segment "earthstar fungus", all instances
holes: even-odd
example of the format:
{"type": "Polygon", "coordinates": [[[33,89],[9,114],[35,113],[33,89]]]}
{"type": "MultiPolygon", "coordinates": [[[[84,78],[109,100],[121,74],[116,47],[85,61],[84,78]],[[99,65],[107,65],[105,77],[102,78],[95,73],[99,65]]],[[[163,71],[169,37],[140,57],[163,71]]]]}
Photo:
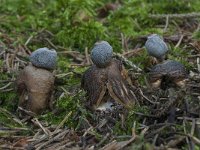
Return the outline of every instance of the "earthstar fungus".
{"type": "Polygon", "coordinates": [[[149,76],[150,82],[153,88],[157,88],[165,86],[162,84],[165,84],[167,86],[171,84],[175,85],[179,87],[185,87],[187,76],[187,72],[184,66],[180,63],[176,61],[172,60],[167,60],[160,64],[155,65],[150,71],[149,76]]]}
{"type": "Polygon", "coordinates": [[[57,54],[55,50],[50,50],[47,48],[40,48],[32,53],[30,57],[30,59],[31,63],[22,70],[19,75],[16,82],[17,86],[17,91],[19,95],[19,107],[32,112],[36,114],[40,114],[41,113],[47,108],[49,108],[53,90],[55,77],[54,76],[52,72],[52,71],[55,67],[57,54]]]}
{"type": "Polygon", "coordinates": [[[136,98],[134,92],[134,88],[131,84],[128,79],[127,73],[122,63],[118,60],[112,58],[113,49],[112,48],[109,43],[105,41],[102,41],[95,44],[93,49],[92,50],[91,54],[91,58],[94,64],[84,73],[82,80],[82,87],[86,92],[88,100],[87,106],[95,110],[102,109],[100,110],[110,109],[114,103],[120,104],[127,108],[128,108],[134,105],[135,103],[136,98]]]}
{"type": "Polygon", "coordinates": [[[147,41],[146,40],[145,46],[149,55],[154,57],[161,62],[163,61],[165,57],[167,52],[168,52],[168,47],[167,45],[160,36],[156,34],[151,34],[153,35],[148,36],[147,41]]]}

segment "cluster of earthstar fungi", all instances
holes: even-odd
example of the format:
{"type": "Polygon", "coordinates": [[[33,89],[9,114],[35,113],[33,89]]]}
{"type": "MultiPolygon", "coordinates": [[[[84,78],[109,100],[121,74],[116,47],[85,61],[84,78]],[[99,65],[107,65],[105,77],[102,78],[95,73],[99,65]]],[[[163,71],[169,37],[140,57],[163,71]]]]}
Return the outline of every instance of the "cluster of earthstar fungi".
{"type": "Polygon", "coordinates": [[[187,73],[185,67],[180,63],[174,60],[165,60],[167,52],[169,51],[168,47],[164,41],[158,35],[154,34],[150,36],[149,36],[145,44],[145,46],[149,55],[155,57],[158,61],[159,63],[152,67],[149,74],[149,80],[153,88],[160,88],[158,87],[165,88],[167,83],[168,86],[169,85],[171,84],[180,87],[185,87],[186,80],[187,76],[187,73]]]}
{"type": "MultiPolygon", "coordinates": [[[[136,103],[135,88],[128,76],[128,74],[121,61],[113,58],[113,51],[112,47],[108,42],[104,41],[96,42],[91,52],[91,58],[94,64],[90,67],[86,71],[83,75],[82,79],[81,86],[86,92],[87,100],[87,107],[93,110],[104,110],[111,109],[114,104],[119,104],[126,108],[131,108],[136,103]]],[[[32,53],[30,57],[30,64],[23,69],[19,75],[17,82],[17,90],[20,96],[19,101],[19,109],[23,111],[29,111],[34,113],[39,114],[49,107],[53,95],[53,91],[54,83],[55,78],[52,72],[56,65],[57,54],[55,50],[50,50],[47,48],[40,48],[32,53]]],[[[157,35],[153,34],[154,35],[149,36],[145,44],[145,46],[150,56],[156,57],[160,63],[154,66],[150,71],[149,76],[150,76],[149,80],[153,87],[157,88],[161,86],[163,80],[167,78],[171,82],[182,87],[186,78],[186,71],[184,67],[181,63],[175,61],[169,60],[164,60],[165,56],[168,51],[168,48],[165,42],[157,35]]]]}

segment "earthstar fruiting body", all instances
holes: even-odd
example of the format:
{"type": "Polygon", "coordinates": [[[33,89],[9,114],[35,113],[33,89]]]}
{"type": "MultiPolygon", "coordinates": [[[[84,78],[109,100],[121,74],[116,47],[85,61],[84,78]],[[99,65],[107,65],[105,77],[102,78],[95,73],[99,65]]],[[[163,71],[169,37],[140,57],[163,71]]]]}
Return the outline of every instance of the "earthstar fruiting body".
{"type": "Polygon", "coordinates": [[[151,34],[153,35],[149,36],[145,44],[145,46],[149,55],[154,57],[161,61],[164,59],[165,55],[168,51],[168,48],[165,42],[156,34],[151,34]]]}
{"type": "Polygon", "coordinates": [[[51,51],[46,48],[41,48],[43,49],[39,49],[31,54],[30,58],[32,63],[25,67],[20,73],[18,77],[16,82],[17,86],[17,91],[19,95],[19,107],[32,112],[36,114],[40,114],[42,112],[47,108],[49,108],[53,90],[55,77],[51,71],[55,66],[56,60],[56,56],[57,56],[56,52],[51,51]]]}
{"type": "Polygon", "coordinates": [[[187,77],[187,72],[184,66],[180,63],[176,61],[170,60],[168,60],[160,64],[158,64],[153,67],[152,68],[149,74],[150,80],[150,82],[154,88],[160,87],[161,83],[165,81],[165,82],[169,83],[173,83],[178,86],[180,87],[184,87],[185,86],[185,82],[187,77]]]}
{"type": "Polygon", "coordinates": [[[96,47],[92,50],[92,54],[91,57],[94,63],[84,74],[82,80],[82,85],[83,89],[87,92],[88,101],[87,105],[93,109],[103,109],[101,108],[105,102],[108,107],[110,107],[111,106],[109,101],[114,102],[116,102],[123,105],[124,107],[128,108],[134,105],[136,98],[134,94],[134,89],[130,82],[128,82],[128,78],[127,73],[122,64],[123,63],[118,60],[112,59],[111,51],[110,44],[109,46],[107,42],[100,42],[97,49],[97,47],[96,47]],[[110,57],[104,57],[102,56],[107,56],[108,53],[110,57]],[[102,55],[99,58],[98,55],[102,55]]]}
{"type": "Polygon", "coordinates": [[[19,99],[19,106],[25,109],[33,112],[37,114],[41,113],[43,111],[47,108],[49,107],[49,102],[51,98],[53,90],[54,82],[55,79],[52,73],[46,69],[38,68],[30,64],[31,65],[26,66],[22,72],[20,74],[17,80],[17,86],[18,90],[17,90],[20,96],[19,99]]]}

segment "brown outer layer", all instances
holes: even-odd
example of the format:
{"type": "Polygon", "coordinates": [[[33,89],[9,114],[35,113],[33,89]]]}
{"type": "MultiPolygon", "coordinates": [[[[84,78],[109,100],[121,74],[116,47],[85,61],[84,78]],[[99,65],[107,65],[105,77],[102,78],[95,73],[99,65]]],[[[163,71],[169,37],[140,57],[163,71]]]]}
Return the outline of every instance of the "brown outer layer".
{"type": "Polygon", "coordinates": [[[20,96],[19,101],[19,106],[23,108],[31,111],[37,114],[41,113],[44,110],[48,107],[49,107],[49,102],[51,97],[55,79],[52,73],[49,71],[48,70],[35,67],[33,65],[29,65],[23,69],[17,80],[17,90],[20,96]]]}
{"type": "Polygon", "coordinates": [[[155,82],[165,76],[166,77],[175,82],[176,81],[185,80],[183,79],[187,78],[187,73],[185,68],[181,63],[174,61],[170,60],[168,61],[163,62],[165,63],[159,64],[158,64],[152,68],[149,74],[150,78],[150,82],[155,82]]]}
{"type": "Polygon", "coordinates": [[[128,108],[134,105],[135,103],[136,98],[134,94],[134,89],[130,82],[128,82],[128,77],[126,71],[123,66],[121,62],[117,60],[112,60],[110,64],[105,68],[98,68],[98,67],[94,65],[89,68],[84,74],[82,80],[82,88],[87,92],[88,100],[88,101],[87,105],[94,109],[99,106],[99,104],[103,102],[105,99],[105,101],[109,98],[104,98],[108,96],[107,93],[114,100],[128,108]]]}

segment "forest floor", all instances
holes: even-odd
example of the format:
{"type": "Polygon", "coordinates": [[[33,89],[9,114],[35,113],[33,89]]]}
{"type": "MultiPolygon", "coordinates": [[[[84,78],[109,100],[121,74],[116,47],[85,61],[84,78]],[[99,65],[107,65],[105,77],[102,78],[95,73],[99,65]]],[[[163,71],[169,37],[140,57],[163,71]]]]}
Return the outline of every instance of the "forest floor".
{"type": "Polygon", "coordinates": [[[105,1],[99,4],[88,0],[79,8],[79,3],[73,0],[69,0],[68,4],[64,6],[64,1],[50,2],[46,8],[47,2],[42,2],[39,0],[35,3],[32,1],[21,0],[18,2],[0,0],[1,4],[0,9],[0,110],[0,149],[34,149],[38,150],[43,149],[78,149],[99,149],[103,150],[136,149],[156,149],[160,150],[169,149],[200,149],[200,35],[199,8],[200,4],[197,0],[190,4],[186,1],[185,3],[174,0],[173,10],[170,2],[162,3],[150,3],[144,0],[140,3],[139,1],[121,2],[111,2],[105,5],[105,1]],[[137,105],[126,113],[125,117],[121,111],[117,111],[112,114],[100,114],[87,109],[84,104],[87,100],[85,93],[81,87],[81,78],[86,69],[91,66],[92,62],[89,55],[93,44],[99,40],[106,40],[113,46],[116,58],[122,61],[136,89],[137,105]],[[28,56],[35,50],[41,47],[47,47],[56,49],[58,56],[57,66],[54,71],[56,79],[55,81],[53,110],[48,110],[41,115],[20,118],[17,111],[19,98],[16,92],[15,81],[19,73],[29,62],[28,56]],[[188,75],[188,81],[184,88],[179,88],[168,85],[166,89],[153,90],[148,83],[148,76],[149,70],[153,65],[151,59],[147,54],[144,44],[148,36],[153,33],[161,34],[169,47],[168,59],[180,62],[186,67],[188,75]],[[138,10],[132,11],[136,6],[138,10]],[[68,9],[68,5],[74,6],[68,9]],[[144,12],[142,7],[147,8],[144,12]],[[135,65],[140,69],[135,69],[135,65]],[[58,9],[62,11],[57,13],[58,9]]]}

